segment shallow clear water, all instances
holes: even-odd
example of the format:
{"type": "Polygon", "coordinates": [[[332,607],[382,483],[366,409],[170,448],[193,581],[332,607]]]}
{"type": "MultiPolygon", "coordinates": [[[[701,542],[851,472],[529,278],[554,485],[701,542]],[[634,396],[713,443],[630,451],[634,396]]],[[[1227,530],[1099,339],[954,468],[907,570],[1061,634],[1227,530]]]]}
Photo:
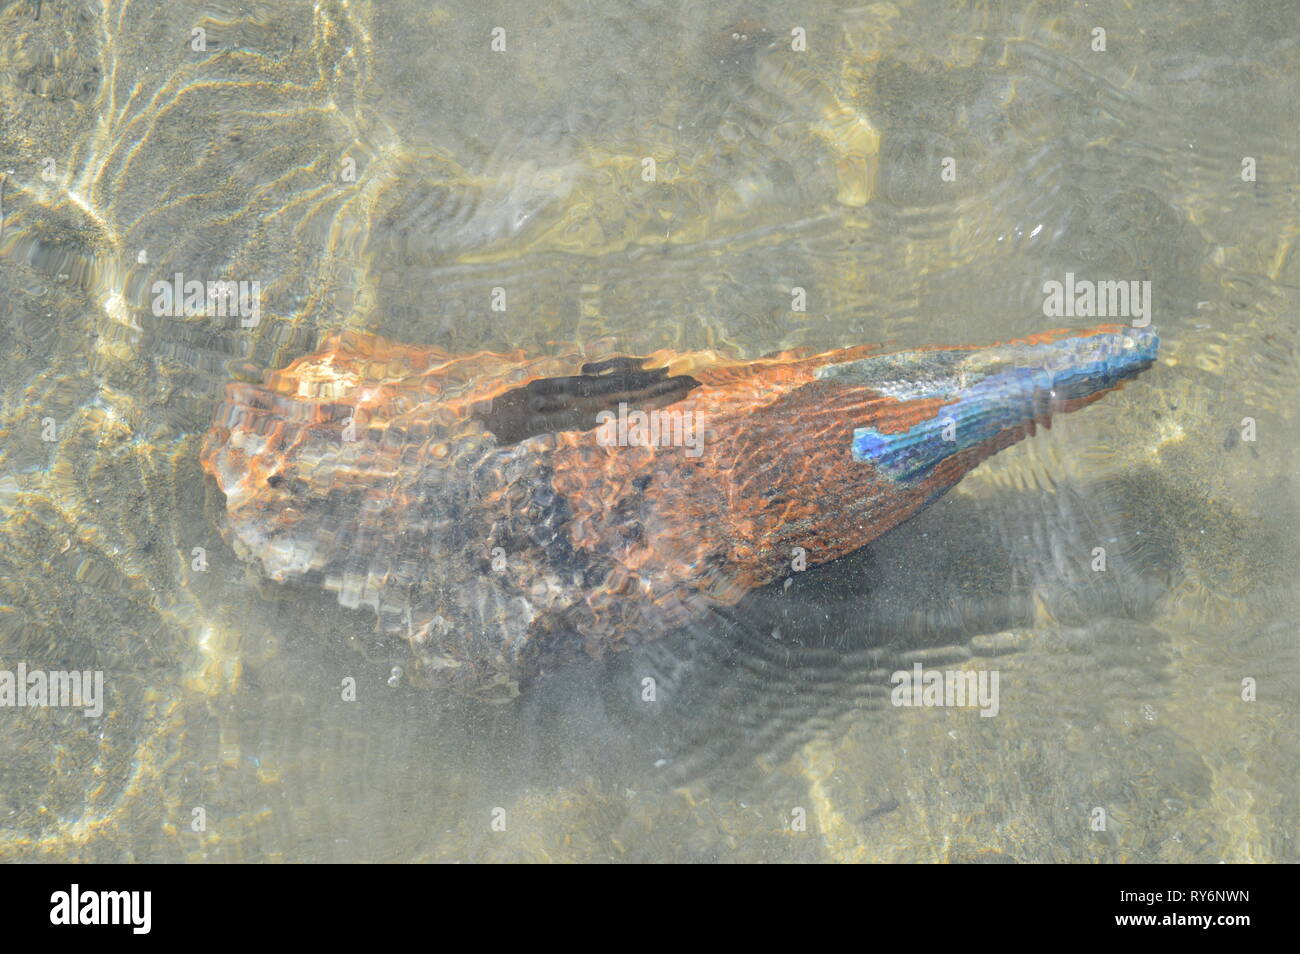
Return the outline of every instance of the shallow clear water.
{"type": "Polygon", "coordinates": [[[1300,46],[1292,3],[1067,3],[653,3],[189,2],[8,2],[0,15],[0,668],[102,669],[108,701],[97,720],[68,709],[0,709],[0,858],[110,860],[1290,861],[1297,857],[1297,339],[1300,284],[1297,93],[1300,46]],[[1135,383],[986,462],[934,507],[862,551],[754,594],[731,615],[607,661],[556,674],[512,704],[492,705],[429,691],[393,675],[404,649],[375,639],[372,620],[321,592],[261,580],[220,537],[224,502],[196,458],[223,387],[308,353],[327,329],[354,328],[458,352],[519,347],[543,355],[575,341],[608,354],[710,348],[746,358],[793,346],[980,344],[1095,320],[1045,317],[1043,285],[1069,274],[1094,280],[1150,280],[1161,359],[1135,383]],[[1000,671],[1000,712],[890,706],[887,673],[914,663],[1000,671]],[[154,315],[149,286],[174,274],[260,283],[261,320],[154,315]],[[639,692],[648,673],[661,690],[649,706],[639,692]]]}

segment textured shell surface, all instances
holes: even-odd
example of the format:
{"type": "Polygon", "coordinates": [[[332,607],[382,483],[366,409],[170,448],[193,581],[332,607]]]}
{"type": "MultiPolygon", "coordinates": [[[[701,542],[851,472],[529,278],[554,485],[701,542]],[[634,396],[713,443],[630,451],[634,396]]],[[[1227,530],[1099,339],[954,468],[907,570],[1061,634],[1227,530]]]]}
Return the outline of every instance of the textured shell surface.
{"type": "Polygon", "coordinates": [[[934,501],[980,461],[1025,436],[1056,414],[1089,403],[1152,364],[1156,336],[1108,326],[1081,332],[1055,332],[984,348],[937,348],[888,354],[866,346],[816,354],[789,351],[746,362],[705,351],[589,361],[579,350],[537,359],[519,352],[455,355],[351,331],[329,334],[316,351],[266,375],[264,385],[231,383],[205,441],[201,461],[226,497],[226,535],[238,553],[275,581],[300,580],[336,594],[340,605],[373,611],[381,630],[407,638],[432,682],[487,697],[509,697],[573,656],[599,657],[701,618],[788,572],[792,552],[823,564],[860,548],[934,501]]]}

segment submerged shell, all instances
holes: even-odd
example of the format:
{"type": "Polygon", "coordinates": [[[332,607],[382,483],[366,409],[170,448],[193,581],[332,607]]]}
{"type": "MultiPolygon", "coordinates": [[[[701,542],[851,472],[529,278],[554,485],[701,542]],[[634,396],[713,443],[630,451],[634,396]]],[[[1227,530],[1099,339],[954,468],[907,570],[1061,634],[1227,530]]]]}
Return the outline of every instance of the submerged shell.
{"type": "Polygon", "coordinates": [[[232,383],[205,443],[201,462],[226,495],[228,540],[274,580],[300,579],[336,593],[341,605],[373,609],[382,629],[410,639],[423,666],[441,683],[479,694],[511,696],[541,673],[582,652],[595,658],[698,618],[789,572],[796,547],[815,565],[857,550],[933,501],[985,457],[1025,436],[1054,413],[1086,404],[1152,363],[1155,343],[1110,326],[1070,336],[1059,332],[985,349],[930,349],[880,357],[865,346],[814,355],[789,352],[744,363],[706,352],[587,362],[579,353],[531,360],[521,353],[456,356],[353,332],[330,334],[317,351],[267,375],[264,386],[232,383]],[[938,429],[949,406],[971,436],[950,442],[938,429]]]}

